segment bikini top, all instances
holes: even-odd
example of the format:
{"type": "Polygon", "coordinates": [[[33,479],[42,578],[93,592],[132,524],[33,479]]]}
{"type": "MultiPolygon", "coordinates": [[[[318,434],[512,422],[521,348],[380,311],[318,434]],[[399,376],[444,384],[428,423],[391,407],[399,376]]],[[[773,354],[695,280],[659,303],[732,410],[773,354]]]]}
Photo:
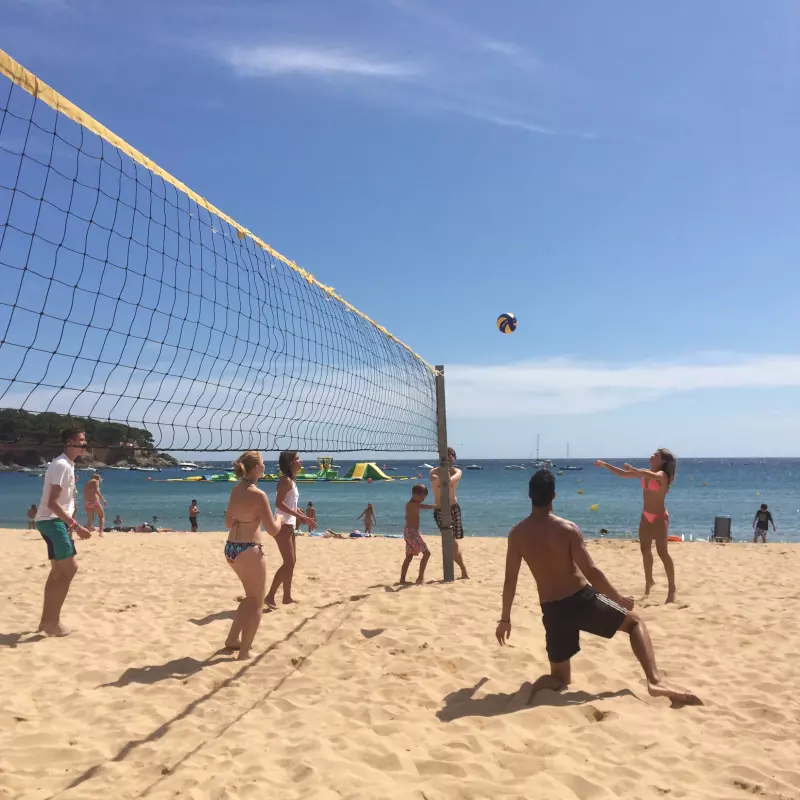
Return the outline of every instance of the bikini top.
{"type": "Polygon", "coordinates": [[[657,480],[651,478],[648,482],[645,477],[641,477],[641,486],[644,490],[651,491],[660,491],[660,484],[657,480]]]}

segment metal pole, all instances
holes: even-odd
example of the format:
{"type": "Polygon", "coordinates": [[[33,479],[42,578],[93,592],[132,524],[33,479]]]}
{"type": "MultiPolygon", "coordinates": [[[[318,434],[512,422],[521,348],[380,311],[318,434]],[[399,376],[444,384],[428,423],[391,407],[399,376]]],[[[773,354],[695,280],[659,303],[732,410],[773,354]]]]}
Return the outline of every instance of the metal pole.
{"type": "Polygon", "coordinates": [[[442,526],[441,532],[443,568],[445,582],[454,582],[453,534],[452,529],[450,479],[450,465],[448,455],[448,445],[446,421],[444,366],[436,366],[437,373],[436,380],[437,420],[439,463],[440,503],[442,526]]]}

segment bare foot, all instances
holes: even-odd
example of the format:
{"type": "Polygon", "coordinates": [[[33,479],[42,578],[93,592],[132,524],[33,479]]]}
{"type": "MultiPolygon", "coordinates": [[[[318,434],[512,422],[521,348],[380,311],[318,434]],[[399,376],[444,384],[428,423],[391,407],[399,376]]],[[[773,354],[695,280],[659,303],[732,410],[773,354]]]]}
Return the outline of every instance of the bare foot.
{"type": "Polygon", "coordinates": [[[265,598],[265,605],[273,609],[277,608],[277,605],[275,601],[274,597],[269,597],[265,598]]]}
{"type": "Polygon", "coordinates": [[[250,650],[247,650],[240,650],[239,655],[237,660],[243,661],[252,659],[252,654],[250,650]]]}
{"type": "Polygon", "coordinates": [[[421,576],[420,575],[416,581],[417,586],[418,585],[420,585],[424,584],[424,578],[421,576]]]}
{"type": "Polygon", "coordinates": [[[668,594],[666,599],[665,604],[676,603],[676,589],[673,588],[668,591],[668,594]]]}
{"type": "Polygon", "coordinates": [[[232,642],[228,641],[225,642],[224,649],[231,650],[239,650],[241,646],[241,642],[237,640],[232,642]]]}
{"type": "Polygon", "coordinates": [[[287,605],[293,604],[297,604],[299,602],[291,598],[287,598],[289,599],[283,599],[282,604],[287,605]]]}
{"type": "Polygon", "coordinates": [[[412,582],[408,580],[401,580],[395,585],[412,585],[412,582]]]}
{"type": "Polygon", "coordinates": [[[695,695],[679,687],[667,685],[663,682],[653,683],[648,681],[648,691],[651,696],[656,697],[666,697],[671,700],[673,704],[682,705],[703,705],[703,702],[695,695]]]}
{"type": "Polygon", "coordinates": [[[653,581],[646,583],[646,585],[644,595],[646,597],[648,597],[652,589],[655,585],[655,581],[653,581]]]}
{"type": "Polygon", "coordinates": [[[42,625],[39,630],[49,636],[58,637],[65,637],[73,632],[68,628],[59,623],[54,624],[42,625]]]}
{"type": "Polygon", "coordinates": [[[469,579],[470,576],[465,572],[460,577],[461,580],[464,580],[469,579]]]}

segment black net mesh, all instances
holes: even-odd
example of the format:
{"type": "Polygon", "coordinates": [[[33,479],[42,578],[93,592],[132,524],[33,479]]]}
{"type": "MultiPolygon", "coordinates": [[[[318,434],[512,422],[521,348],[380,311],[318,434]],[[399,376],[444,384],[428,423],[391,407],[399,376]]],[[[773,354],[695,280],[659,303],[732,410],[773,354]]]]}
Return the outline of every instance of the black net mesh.
{"type": "Polygon", "coordinates": [[[157,448],[189,451],[277,450],[291,448],[307,451],[430,451],[436,449],[435,379],[432,370],[410,350],[259,241],[117,147],[4,77],[0,77],[0,407],[32,412],[55,412],[149,430],[157,448]]]}

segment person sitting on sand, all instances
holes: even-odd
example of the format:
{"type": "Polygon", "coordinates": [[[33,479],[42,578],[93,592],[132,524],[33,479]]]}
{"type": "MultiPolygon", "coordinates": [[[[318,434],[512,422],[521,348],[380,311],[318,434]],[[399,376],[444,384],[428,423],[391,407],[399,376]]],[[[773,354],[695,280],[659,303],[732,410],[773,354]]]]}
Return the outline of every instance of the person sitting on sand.
{"type": "Polygon", "coordinates": [[[117,531],[121,531],[123,526],[123,522],[119,513],[115,518],[113,524],[113,530],[117,531]]]}
{"type": "Polygon", "coordinates": [[[29,530],[35,530],[36,528],[35,519],[37,511],[37,506],[33,503],[27,511],[28,527],[29,530]]]}
{"type": "Polygon", "coordinates": [[[529,495],[532,505],[532,513],[509,532],[501,617],[496,628],[496,637],[500,645],[506,644],[511,632],[511,614],[521,562],[526,562],[534,577],[542,610],[550,672],[535,681],[532,693],[545,688],[560,692],[571,683],[571,660],[580,650],[580,631],[610,639],[619,631],[629,634],[632,649],[645,673],[649,694],[666,697],[676,703],[701,705],[701,701],[692,693],[664,682],[657,668],[651,641],[645,623],[633,612],[633,597],[623,597],[594,563],[588,551],[580,528],[574,523],[553,514],[551,506],[556,495],[554,475],[548,470],[539,470],[529,481],[529,495]]]}
{"type": "Polygon", "coordinates": [[[430,557],[430,552],[420,533],[420,519],[419,514],[421,509],[435,509],[435,505],[422,503],[429,493],[427,487],[421,484],[413,485],[411,498],[406,505],[404,535],[406,555],[402,565],[399,583],[404,584],[411,583],[406,578],[407,571],[413,558],[422,553],[418,576],[416,583],[421,585],[424,581],[424,572],[430,557]]]}
{"type": "Polygon", "coordinates": [[[343,539],[348,538],[342,533],[334,531],[328,528],[323,534],[323,538],[332,538],[343,539]]]}
{"type": "Polygon", "coordinates": [[[766,543],[769,524],[772,524],[773,532],[777,531],[771,513],[768,509],[767,504],[761,504],[760,508],[756,513],[753,521],[754,529],[754,534],[753,543],[757,543],[760,535],[762,542],[766,543]]]}
{"type": "Polygon", "coordinates": [[[101,476],[96,472],[84,486],[84,504],[87,517],[87,529],[93,531],[94,514],[97,513],[98,521],[99,536],[103,537],[104,521],[104,510],[103,506],[107,506],[107,502],[100,491],[101,476]]]}
{"type": "Polygon", "coordinates": [[[368,502],[368,506],[364,510],[357,518],[357,520],[362,519],[364,520],[365,534],[371,534],[373,525],[376,521],[376,517],[373,504],[368,502]]]}
{"type": "Polygon", "coordinates": [[[244,660],[250,657],[251,646],[261,621],[267,578],[267,560],[260,531],[262,527],[271,537],[277,537],[285,520],[278,514],[273,514],[266,494],[256,483],[264,474],[264,463],[259,451],[246,451],[233,463],[234,471],[240,481],[231,491],[225,519],[229,534],[224,550],[226,560],[241,582],[245,592],[237,610],[225,643],[227,649],[239,650],[239,659],[244,660]]]}

